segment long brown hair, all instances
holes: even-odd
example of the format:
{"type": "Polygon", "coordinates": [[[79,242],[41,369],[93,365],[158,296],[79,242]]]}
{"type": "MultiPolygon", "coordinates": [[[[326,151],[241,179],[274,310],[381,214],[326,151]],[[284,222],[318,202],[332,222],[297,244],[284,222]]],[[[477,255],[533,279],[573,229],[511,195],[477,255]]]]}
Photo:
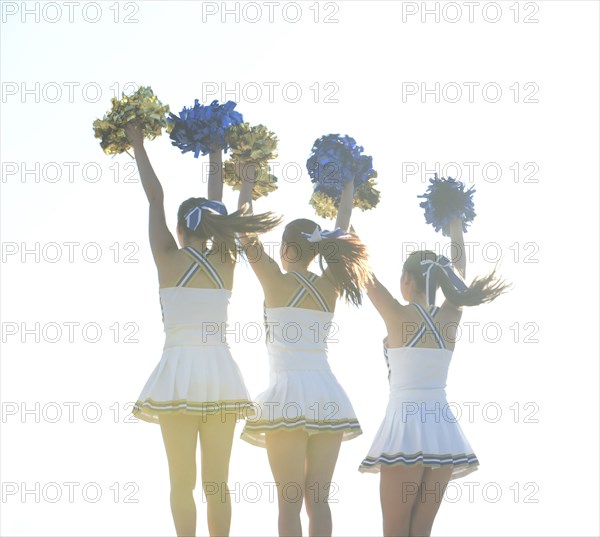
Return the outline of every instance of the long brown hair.
{"type": "Polygon", "coordinates": [[[324,238],[318,242],[310,242],[303,233],[311,234],[317,229],[321,230],[320,226],[312,220],[306,219],[298,219],[289,223],[284,230],[282,240],[286,247],[286,254],[291,261],[303,263],[307,266],[317,255],[326,262],[332,276],[330,280],[340,295],[344,297],[346,301],[357,306],[362,303],[362,290],[372,279],[372,274],[369,268],[367,251],[365,246],[356,235],[350,233],[344,238],[324,238]],[[290,250],[295,252],[294,256],[289,255],[290,250]]]}
{"type": "Polygon", "coordinates": [[[210,240],[212,244],[212,251],[224,253],[233,258],[237,258],[236,234],[266,233],[281,223],[282,218],[270,212],[253,215],[245,215],[248,209],[247,205],[228,215],[215,214],[206,210],[202,211],[200,223],[195,230],[191,230],[186,223],[185,216],[190,209],[201,206],[207,199],[202,197],[186,199],[180,206],[178,212],[178,226],[182,230],[184,239],[192,237],[204,242],[210,240]]]}
{"type": "MultiPolygon", "coordinates": [[[[505,292],[510,288],[510,284],[497,277],[495,269],[486,276],[475,278],[466,291],[461,292],[454,287],[444,270],[437,270],[437,284],[441,289],[446,299],[456,306],[474,306],[492,301],[505,292]]],[[[426,292],[426,279],[423,273],[421,262],[425,260],[438,261],[438,256],[432,251],[426,250],[412,252],[407,258],[403,266],[403,274],[408,273],[413,277],[418,292],[426,292]]]]}

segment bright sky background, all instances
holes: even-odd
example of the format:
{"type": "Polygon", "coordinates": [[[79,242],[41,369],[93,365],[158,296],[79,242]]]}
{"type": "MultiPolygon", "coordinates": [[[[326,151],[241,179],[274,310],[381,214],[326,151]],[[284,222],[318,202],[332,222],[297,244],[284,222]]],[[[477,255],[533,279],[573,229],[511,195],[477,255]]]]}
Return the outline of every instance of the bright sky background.
{"type": "MultiPolygon", "coordinates": [[[[128,83],[147,85],[176,112],[195,101],[235,100],[246,121],[265,124],[280,137],[279,190],[256,203],[255,210],[275,210],[291,218],[314,217],[305,163],[314,139],[328,133],[351,134],[373,158],[383,199],[375,211],[356,212],[352,221],[369,247],[377,276],[398,296],[401,264],[409,251],[424,246],[440,250],[447,240],[425,224],[418,198],[437,164],[458,163],[464,180],[475,185],[476,218],[466,237],[473,251],[468,278],[490,271],[499,259],[499,272],[514,283],[514,291],[489,305],[467,310],[449,376],[447,397],[461,406],[461,425],[480,460],[480,470],[451,486],[452,500],[444,503],[434,525],[434,535],[598,535],[598,522],[598,2],[504,2],[479,2],[469,19],[469,2],[378,2],[365,0],[271,5],[260,3],[238,3],[239,22],[231,14],[222,22],[222,2],[202,2],[163,1],[78,3],[49,2],[2,2],[1,79],[2,362],[1,533],[7,535],[173,536],[166,458],[158,425],[127,423],[128,410],[161,356],[163,337],[156,277],[147,238],[147,203],[137,178],[128,156],[106,157],[93,136],[92,121],[110,109],[110,99],[128,83]],[[428,94],[403,95],[403,88],[420,86],[445,88],[446,100],[428,94]],[[439,23],[432,13],[422,20],[423,6],[441,13],[439,23]],[[96,344],[85,340],[95,337],[94,325],[102,330],[96,344]],[[291,162],[303,173],[296,183],[291,162]],[[41,253],[22,256],[25,248],[41,253]],[[492,103],[497,86],[503,93],[492,103]],[[288,164],[288,181],[280,172],[288,164]]],[[[339,343],[330,344],[332,368],[352,400],[365,434],[343,445],[335,474],[334,535],[375,535],[381,532],[378,477],[357,472],[382,419],[387,399],[387,375],[381,350],[384,325],[369,302],[359,310],[338,304],[339,343]]],[[[231,535],[275,535],[278,508],[269,498],[270,471],[265,451],[239,440],[240,422],[233,449],[230,486],[235,492],[231,535]]],[[[178,205],[185,198],[207,192],[201,173],[208,159],[181,155],[164,135],[146,146],[166,193],[167,216],[174,232],[178,205]]],[[[248,266],[237,269],[230,314],[232,328],[262,321],[262,292],[248,266]]],[[[232,350],[253,396],[269,383],[264,342],[249,343],[231,336],[232,350]]],[[[205,509],[198,484],[198,534],[206,534],[205,509]]],[[[226,187],[225,201],[231,209],[238,198],[226,187]]],[[[281,229],[264,239],[278,241],[281,229]]]]}

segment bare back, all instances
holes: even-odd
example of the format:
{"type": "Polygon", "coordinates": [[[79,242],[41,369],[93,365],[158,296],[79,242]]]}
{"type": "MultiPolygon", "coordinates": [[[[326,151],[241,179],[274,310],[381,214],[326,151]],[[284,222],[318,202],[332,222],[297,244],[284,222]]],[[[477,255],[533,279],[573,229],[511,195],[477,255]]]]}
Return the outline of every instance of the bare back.
{"type": "MultiPolygon", "coordinates": [[[[176,287],[189,271],[189,277],[185,287],[211,289],[216,287],[215,278],[210,276],[210,270],[193,270],[193,265],[198,263],[187,249],[182,248],[161,256],[156,262],[158,272],[160,288],[176,287]]],[[[233,286],[233,277],[235,261],[227,255],[204,250],[194,249],[202,254],[220,278],[225,288],[231,290],[233,286]]]]}
{"type": "MultiPolygon", "coordinates": [[[[383,318],[388,331],[387,344],[389,348],[405,347],[419,331],[425,325],[422,335],[415,341],[413,346],[419,348],[439,348],[435,333],[430,329],[419,310],[414,304],[403,306],[396,301],[395,307],[391,308],[383,318]]],[[[443,339],[445,347],[449,350],[453,350],[455,345],[457,330],[463,311],[446,301],[435,313],[432,319],[439,334],[443,339]]]]}
{"type": "MultiPolygon", "coordinates": [[[[283,273],[263,284],[263,288],[265,295],[265,305],[270,308],[285,307],[289,306],[291,301],[301,286],[297,277],[292,273],[283,273]]],[[[326,303],[328,311],[333,312],[335,307],[338,296],[337,290],[327,278],[314,275],[315,277],[311,282],[326,303]]],[[[319,302],[319,298],[312,293],[306,292],[294,306],[309,309],[317,310],[321,311],[323,308],[319,302]]],[[[313,273],[307,273],[307,277],[313,273]]]]}

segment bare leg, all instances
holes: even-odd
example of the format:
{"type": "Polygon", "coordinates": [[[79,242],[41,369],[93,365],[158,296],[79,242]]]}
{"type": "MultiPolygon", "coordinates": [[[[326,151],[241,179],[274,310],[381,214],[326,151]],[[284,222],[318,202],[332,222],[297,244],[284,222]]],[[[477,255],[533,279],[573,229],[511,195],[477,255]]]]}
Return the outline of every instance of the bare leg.
{"type": "Polygon", "coordinates": [[[195,536],[196,526],[196,508],[193,496],[196,480],[196,452],[199,417],[185,414],[160,416],[160,425],[168,460],[171,490],[170,497],[171,510],[175,525],[176,532],[179,537],[195,536]]]}
{"type": "Polygon", "coordinates": [[[305,496],[304,500],[309,518],[309,535],[328,537],[332,536],[332,519],[328,499],[329,491],[342,440],[343,433],[323,433],[311,435],[308,441],[308,445],[306,465],[305,496]]]}
{"type": "Polygon", "coordinates": [[[419,489],[424,469],[421,464],[407,466],[400,465],[392,467],[381,465],[380,493],[383,517],[383,524],[384,536],[408,537],[411,525],[411,513],[418,498],[419,489]]]}
{"type": "Polygon", "coordinates": [[[300,516],[304,494],[305,464],[308,441],[308,434],[302,430],[290,431],[285,430],[266,433],[266,444],[269,461],[273,475],[277,484],[279,513],[278,523],[279,535],[289,537],[302,535],[300,516]]]}
{"type": "Polygon", "coordinates": [[[236,414],[220,413],[213,415],[204,415],[200,420],[200,433],[202,480],[203,488],[207,503],[207,517],[209,533],[212,536],[229,536],[231,517],[231,504],[229,490],[227,485],[230,459],[234,433],[237,418],[236,414]]]}
{"type": "Polygon", "coordinates": [[[414,506],[411,518],[410,533],[410,537],[429,537],[431,533],[434,520],[443,499],[444,493],[450,478],[452,471],[451,465],[434,469],[429,468],[425,469],[420,487],[418,496],[414,506]]]}

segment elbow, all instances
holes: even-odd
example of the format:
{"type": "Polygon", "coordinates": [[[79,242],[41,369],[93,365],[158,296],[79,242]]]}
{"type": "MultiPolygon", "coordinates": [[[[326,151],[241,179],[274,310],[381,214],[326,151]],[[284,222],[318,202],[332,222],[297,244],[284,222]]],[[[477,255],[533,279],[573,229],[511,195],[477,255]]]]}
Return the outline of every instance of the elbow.
{"type": "Polygon", "coordinates": [[[161,187],[156,191],[148,194],[148,200],[150,204],[161,204],[161,206],[164,202],[164,193],[161,187]]]}

